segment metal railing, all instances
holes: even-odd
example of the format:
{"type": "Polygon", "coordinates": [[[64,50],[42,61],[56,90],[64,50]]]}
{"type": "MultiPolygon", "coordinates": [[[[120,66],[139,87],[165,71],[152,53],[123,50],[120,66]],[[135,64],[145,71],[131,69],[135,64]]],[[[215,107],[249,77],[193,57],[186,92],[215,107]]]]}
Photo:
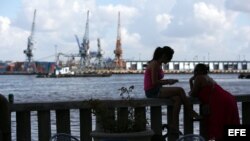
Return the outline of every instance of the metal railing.
{"type": "MultiPolygon", "coordinates": [[[[71,134],[71,110],[74,109],[79,111],[79,119],[77,119],[80,125],[79,131],[80,135],[79,136],[80,140],[85,141],[92,141],[92,137],[90,135],[93,129],[92,123],[92,119],[95,118],[91,111],[91,107],[87,99],[82,101],[76,101],[54,102],[28,103],[9,103],[11,114],[15,113],[14,119],[16,126],[16,130],[10,132],[16,132],[11,136],[15,135],[15,139],[18,141],[31,141],[31,134],[33,134],[31,130],[33,125],[31,122],[31,112],[36,111],[37,120],[38,126],[38,136],[36,140],[43,141],[48,141],[52,135],[51,130],[51,111],[55,111],[56,129],[56,133],[64,133],[71,134]]],[[[122,117],[120,118],[124,118],[124,114],[126,114],[126,107],[131,107],[131,102],[135,108],[135,112],[142,113],[146,119],[147,114],[145,113],[149,112],[150,119],[149,124],[151,129],[157,134],[162,134],[162,121],[164,117],[162,111],[163,106],[167,108],[167,121],[170,122],[172,113],[172,101],[165,99],[153,99],[144,98],[140,99],[132,99],[129,103],[124,100],[120,99],[116,100],[101,100],[101,101],[110,105],[113,109],[122,108],[121,113],[117,115],[122,117]],[[145,109],[149,109],[148,111],[145,109]]],[[[250,124],[250,95],[236,95],[237,102],[241,105],[241,120],[243,124],[250,124]]],[[[185,113],[186,111],[184,108],[183,121],[183,128],[184,134],[192,134],[194,131],[194,124],[185,113]]],[[[200,134],[204,136],[204,127],[201,121],[199,125],[200,129],[200,134]]],[[[191,102],[195,105],[199,105],[200,104],[198,100],[194,98],[190,98],[191,102]]],[[[167,138],[171,141],[175,138],[170,136],[167,138]]],[[[11,124],[14,123],[12,118],[11,124]]]]}

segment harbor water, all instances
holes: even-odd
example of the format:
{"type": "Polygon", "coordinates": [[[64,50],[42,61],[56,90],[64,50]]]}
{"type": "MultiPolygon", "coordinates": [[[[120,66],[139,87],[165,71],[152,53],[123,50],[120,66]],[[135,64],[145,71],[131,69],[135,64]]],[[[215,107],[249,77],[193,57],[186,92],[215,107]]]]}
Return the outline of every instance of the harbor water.
{"type": "MultiPolygon", "coordinates": [[[[32,102],[55,101],[65,101],[84,100],[92,98],[97,99],[115,99],[120,98],[120,94],[118,89],[122,87],[130,87],[132,84],[135,88],[132,93],[132,98],[143,98],[145,97],[143,89],[143,74],[120,74],[116,75],[112,75],[111,77],[90,77],[68,78],[37,78],[33,75],[0,75],[0,93],[8,98],[8,94],[13,94],[14,98],[14,102],[32,102]]],[[[225,89],[230,92],[234,95],[243,94],[250,94],[250,79],[238,79],[238,74],[211,74],[210,76],[214,78],[216,82],[222,86],[225,89]]],[[[190,90],[188,81],[192,74],[166,74],[164,78],[172,78],[177,79],[180,81],[172,86],[178,86],[183,87],[186,93],[190,90]]],[[[79,118],[79,111],[73,111],[74,114],[70,114],[72,119],[71,124],[72,134],[79,137],[79,123],[77,119],[79,118]]],[[[36,112],[31,112],[32,130],[32,140],[37,141],[37,121],[36,112]]],[[[12,113],[12,139],[15,140],[15,115],[16,114],[12,113]]],[[[55,115],[52,111],[52,116],[51,120],[52,124],[52,134],[56,133],[55,120],[55,115]]],[[[166,118],[163,118],[163,123],[166,123],[166,118]]],[[[182,129],[182,123],[180,123],[180,129],[182,129]]],[[[195,124],[195,132],[199,131],[197,130],[195,124]]],[[[166,113],[163,113],[163,116],[166,116],[166,113]]],[[[165,110],[162,112],[166,112],[165,110]]]]}
{"type": "MultiPolygon", "coordinates": [[[[117,75],[113,75],[110,77],[90,77],[68,78],[38,78],[34,75],[0,75],[0,93],[7,97],[10,93],[14,95],[14,102],[30,102],[53,101],[63,101],[78,100],[94,98],[103,99],[116,98],[120,98],[118,89],[122,87],[128,87],[134,84],[135,88],[132,94],[135,97],[145,97],[143,89],[143,74],[119,74],[117,75]]],[[[241,94],[250,94],[250,90],[249,86],[250,82],[250,79],[238,79],[238,74],[211,74],[211,78],[212,77],[224,88],[230,92],[234,95],[241,94]]],[[[192,74],[166,74],[164,78],[175,78],[179,80],[179,82],[172,86],[179,86],[184,88],[187,93],[190,90],[188,81],[192,74]]]]}

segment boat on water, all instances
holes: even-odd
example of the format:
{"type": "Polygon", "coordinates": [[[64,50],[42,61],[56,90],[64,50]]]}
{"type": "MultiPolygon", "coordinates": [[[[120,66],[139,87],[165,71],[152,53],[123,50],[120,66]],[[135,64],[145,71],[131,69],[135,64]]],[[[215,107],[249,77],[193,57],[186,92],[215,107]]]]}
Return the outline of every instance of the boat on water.
{"type": "Polygon", "coordinates": [[[84,74],[62,74],[58,75],[50,74],[52,75],[46,74],[41,74],[41,75],[39,74],[35,77],[39,78],[63,78],[78,77],[109,77],[113,74],[109,73],[88,73],[90,74],[86,73],[84,74]]]}
{"type": "Polygon", "coordinates": [[[238,78],[241,79],[250,79],[250,73],[243,73],[239,74],[238,78]]]}
{"type": "Polygon", "coordinates": [[[64,68],[56,69],[54,73],[43,74],[39,74],[38,73],[37,78],[60,78],[77,77],[109,77],[113,74],[110,72],[105,72],[97,70],[90,70],[86,71],[88,70],[82,71],[73,71],[68,67],[62,67],[64,68]]]}

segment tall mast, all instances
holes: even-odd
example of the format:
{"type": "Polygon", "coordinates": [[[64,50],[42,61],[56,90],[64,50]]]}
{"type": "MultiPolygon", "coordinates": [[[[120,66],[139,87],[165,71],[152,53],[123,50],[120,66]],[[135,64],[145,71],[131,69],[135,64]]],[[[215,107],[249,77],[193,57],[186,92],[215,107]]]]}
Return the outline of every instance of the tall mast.
{"type": "Polygon", "coordinates": [[[122,54],[121,39],[121,34],[120,19],[120,12],[118,12],[118,22],[117,33],[116,48],[114,51],[115,57],[115,61],[114,59],[115,64],[115,68],[117,68],[121,69],[123,66],[122,54]]]}

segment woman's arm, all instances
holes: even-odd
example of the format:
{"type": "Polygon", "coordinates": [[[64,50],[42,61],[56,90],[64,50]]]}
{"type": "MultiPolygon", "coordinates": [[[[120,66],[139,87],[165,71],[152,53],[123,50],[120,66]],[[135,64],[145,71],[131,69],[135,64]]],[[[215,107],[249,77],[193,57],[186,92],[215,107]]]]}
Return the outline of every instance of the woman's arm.
{"type": "Polygon", "coordinates": [[[191,96],[195,96],[193,97],[197,96],[197,95],[202,87],[203,82],[204,78],[203,79],[202,75],[199,75],[191,77],[189,81],[190,85],[191,92],[190,90],[189,95],[191,96]]]}
{"type": "Polygon", "coordinates": [[[190,90],[192,91],[195,78],[195,75],[193,76],[189,79],[190,90]]]}

